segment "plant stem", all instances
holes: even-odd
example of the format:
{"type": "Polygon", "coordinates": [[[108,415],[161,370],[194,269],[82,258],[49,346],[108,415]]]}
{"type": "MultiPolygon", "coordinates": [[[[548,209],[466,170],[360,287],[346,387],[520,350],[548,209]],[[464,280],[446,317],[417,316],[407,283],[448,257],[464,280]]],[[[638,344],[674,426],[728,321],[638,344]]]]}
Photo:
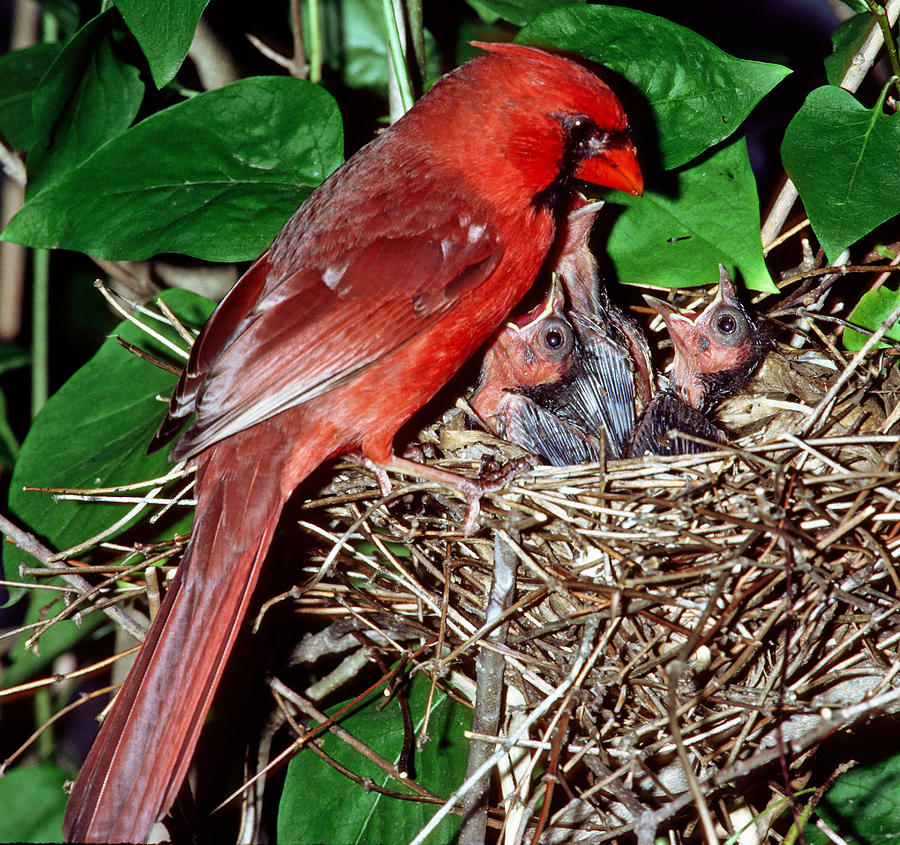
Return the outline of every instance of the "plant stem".
{"type": "MultiPolygon", "coordinates": [[[[11,427],[9,424],[4,396],[0,392],[0,444],[5,447],[10,457],[14,462],[17,457],[19,450],[19,444],[11,427]]],[[[0,460],[2,460],[2,455],[0,455],[0,460]]]]}
{"type": "Polygon", "coordinates": [[[866,0],[867,5],[881,30],[884,43],[891,67],[893,76],[900,78],[900,57],[898,54],[897,44],[892,33],[890,21],[883,3],[872,0],[866,0]]]}
{"type": "Polygon", "coordinates": [[[426,81],[426,64],[422,0],[406,0],[407,18],[409,24],[410,38],[419,75],[419,80],[423,86],[426,81]]]}
{"type": "MultiPolygon", "coordinates": [[[[36,691],[34,698],[35,721],[38,728],[50,722],[53,715],[53,709],[49,688],[36,691]]],[[[54,752],[54,733],[52,727],[39,735],[37,745],[37,752],[40,760],[51,760],[54,752]]]]}
{"type": "Polygon", "coordinates": [[[293,51],[291,72],[296,78],[309,79],[309,68],[307,64],[304,44],[302,18],[300,7],[300,0],[290,0],[291,27],[293,40],[293,51]]]}
{"type": "Polygon", "coordinates": [[[50,12],[45,12],[42,18],[42,39],[44,43],[56,43],[59,39],[59,28],[58,19],[50,12]]]}
{"type": "Polygon", "coordinates": [[[31,405],[32,417],[36,416],[48,399],[48,391],[49,299],[49,268],[50,252],[44,249],[36,249],[33,254],[32,340],[31,345],[32,401],[31,405]]]}
{"type": "Polygon", "coordinates": [[[307,7],[308,12],[309,60],[309,81],[319,85],[322,75],[322,47],[320,13],[318,0],[308,0],[307,7]]]}
{"type": "MultiPolygon", "coordinates": [[[[398,21],[392,0],[382,0],[382,6],[388,38],[388,43],[392,67],[397,84],[401,108],[404,113],[412,107],[413,103],[412,90],[406,65],[406,59],[401,39],[398,21]]],[[[393,113],[391,119],[395,119],[393,113]]]]}

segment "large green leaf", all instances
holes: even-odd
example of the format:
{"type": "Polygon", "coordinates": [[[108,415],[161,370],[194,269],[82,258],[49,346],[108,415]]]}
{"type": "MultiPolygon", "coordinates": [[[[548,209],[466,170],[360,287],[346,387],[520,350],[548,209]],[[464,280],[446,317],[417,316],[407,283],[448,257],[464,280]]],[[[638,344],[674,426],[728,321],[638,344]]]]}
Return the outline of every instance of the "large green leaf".
{"type": "MultiPolygon", "coordinates": [[[[15,519],[57,549],[64,549],[88,539],[123,517],[131,506],[55,500],[51,494],[23,491],[23,486],[89,488],[136,482],[165,474],[170,467],[165,450],[147,456],[146,448],[166,409],[156,396],[169,394],[174,386],[176,377],[124,350],[113,336],[102,345],[99,351],[54,394],[37,416],[21,448],[10,487],[9,507],[15,519]]],[[[171,290],[162,297],[185,322],[201,324],[212,310],[212,302],[185,291],[171,290]]],[[[130,323],[121,323],[116,333],[162,357],[170,354],[130,323]]],[[[7,579],[18,580],[18,564],[23,561],[32,566],[35,560],[9,544],[4,544],[4,567],[7,579]]],[[[163,332],[175,340],[173,332],[163,332]]]]}
{"type": "Polygon", "coordinates": [[[62,823],[67,797],[63,787],[67,778],[64,772],[48,764],[33,766],[22,766],[9,771],[0,781],[0,842],[25,842],[34,843],[63,842],[62,823]]]}
{"type": "MultiPolygon", "coordinates": [[[[872,291],[865,292],[848,318],[849,322],[873,332],[879,329],[882,324],[900,304],[900,293],[883,286],[872,291]]],[[[868,336],[848,328],[844,328],[842,339],[846,348],[853,351],[860,349],[868,341],[868,336]]],[[[900,320],[885,334],[887,340],[900,344],[900,320]]],[[[879,347],[888,347],[888,343],[880,342],[879,347]]]]}
{"type": "Polygon", "coordinates": [[[286,77],[252,77],[200,95],[153,115],[106,144],[71,175],[29,200],[11,222],[1,237],[35,247],[61,247],[108,259],[143,259],[160,252],[179,252],[209,260],[241,260],[258,256],[315,186],[342,162],[342,135],[340,114],[333,98],[317,85],[286,77]]]}
{"type": "MultiPolygon", "coordinates": [[[[278,841],[298,844],[326,842],[409,842],[436,812],[437,805],[405,801],[368,791],[331,767],[308,749],[303,749],[290,763],[278,813],[278,841]],[[310,794],[310,784],[315,784],[314,800],[310,794]]],[[[463,731],[471,727],[471,711],[437,691],[432,704],[428,731],[430,739],[414,757],[414,778],[437,795],[447,797],[465,778],[468,747],[463,731]]],[[[339,722],[342,727],[388,760],[396,764],[403,742],[403,719],[396,699],[381,711],[375,709],[385,699],[376,692],[350,715],[339,722]]],[[[348,769],[382,787],[399,792],[408,792],[402,782],[392,781],[380,768],[328,732],[322,742],[323,751],[348,769]]],[[[429,681],[420,674],[413,681],[408,700],[416,732],[421,727],[428,701],[429,681]]],[[[434,844],[455,842],[458,819],[451,817],[443,821],[429,842],[434,844]]]]}
{"type": "Polygon", "coordinates": [[[587,0],[469,0],[469,4],[486,20],[491,21],[501,18],[518,26],[522,26],[530,22],[541,13],[564,6],[573,5],[579,3],[583,4],[587,0]]]}
{"type": "Polygon", "coordinates": [[[122,15],[128,27],[137,39],[148,62],[155,83],[159,89],[172,80],[180,67],[191,45],[195,29],[209,0],[155,0],[151,2],[144,0],[115,0],[115,4],[122,15]]]}
{"type": "Polygon", "coordinates": [[[693,164],[670,173],[667,181],[636,199],[618,192],[610,197],[611,203],[628,205],[628,210],[613,223],[607,249],[615,265],[620,281],[677,287],[717,282],[719,262],[740,275],[747,286],[757,290],[776,291],[763,259],[760,237],[759,209],[755,183],[743,137],[739,137],[693,164]]]}
{"type": "MultiPolygon", "coordinates": [[[[638,126],[634,134],[639,146],[647,140],[641,133],[655,132],[663,166],[668,169],[683,165],[736,131],[760,99],[791,71],[779,65],[738,59],[726,53],[692,31],[659,17],[631,9],[608,6],[571,6],[544,14],[520,31],[516,41],[577,53],[618,72],[639,89],[649,103],[655,127],[638,126]]],[[[633,123],[639,122],[640,115],[634,111],[630,116],[633,123]]]]}
{"type": "Polygon", "coordinates": [[[831,85],[814,89],[787,128],[781,149],[783,162],[802,199],[813,229],[829,259],[834,261],[843,250],[900,212],[900,167],[897,160],[900,147],[900,113],[887,114],[882,110],[883,98],[871,109],[867,109],[845,90],[831,85]]]}
{"type": "Polygon", "coordinates": [[[36,45],[0,56],[0,132],[14,149],[26,149],[34,143],[34,125],[32,117],[32,101],[35,89],[62,47],[60,43],[36,45]]]}
{"type": "Polygon", "coordinates": [[[815,812],[829,829],[837,834],[841,839],[829,838],[812,823],[805,828],[805,835],[809,845],[825,845],[837,841],[852,845],[891,845],[900,841],[900,754],[879,763],[855,768],[840,777],[817,805],[815,812]]]}
{"type": "Polygon", "coordinates": [[[56,58],[34,93],[33,110],[35,138],[27,156],[28,178],[26,197],[33,197],[68,174],[105,143],[125,131],[136,116],[143,97],[144,87],[137,68],[119,57],[120,43],[128,35],[119,30],[121,23],[115,11],[108,11],[91,20],[70,39],[56,58]]]}

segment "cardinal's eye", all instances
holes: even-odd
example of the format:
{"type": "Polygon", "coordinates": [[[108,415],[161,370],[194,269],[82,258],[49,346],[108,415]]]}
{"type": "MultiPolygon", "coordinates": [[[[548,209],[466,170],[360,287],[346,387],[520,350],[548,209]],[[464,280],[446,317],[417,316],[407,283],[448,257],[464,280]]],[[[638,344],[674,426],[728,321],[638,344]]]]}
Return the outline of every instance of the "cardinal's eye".
{"type": "Polygon", "coordinates": [[[568,119],[567,123],[568,139],[568,147],[571,152],[580,157],[594,153],[596,148],[602,143],[605,133],[601,133],[596,123],[585,115],[579,115],[568,119]]]}
{"type": "Polygon", "coordinates": [[[574,344],[574,334],[571,326],[564,320],[557,318],[551,318],[546,320],[540,331],[539,342],[545,357],[557,360],[564,358],[572,351],[574,344]]]}

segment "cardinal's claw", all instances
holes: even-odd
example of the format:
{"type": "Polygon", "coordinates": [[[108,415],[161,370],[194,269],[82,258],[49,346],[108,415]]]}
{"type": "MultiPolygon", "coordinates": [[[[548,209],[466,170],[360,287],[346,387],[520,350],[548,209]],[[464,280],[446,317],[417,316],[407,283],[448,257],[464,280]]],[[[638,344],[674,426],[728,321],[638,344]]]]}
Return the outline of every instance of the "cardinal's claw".
{"type": "Polygon", "coordinates": [[[376,482],[383,497],[387,497],[392,491],[392,485],[388,474],[385,468],[379,464],[373,461],[361,453],[352,453],[347,456],[356,461],[363,467],[369,470],[374,474],[376,482]]]}

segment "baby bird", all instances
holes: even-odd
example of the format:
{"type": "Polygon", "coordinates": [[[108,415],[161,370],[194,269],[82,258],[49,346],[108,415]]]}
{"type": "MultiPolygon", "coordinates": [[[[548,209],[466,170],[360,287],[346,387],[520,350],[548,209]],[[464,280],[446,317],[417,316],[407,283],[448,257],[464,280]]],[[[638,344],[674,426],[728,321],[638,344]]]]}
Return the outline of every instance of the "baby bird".
{"type": "Polygon", "coordinates": [[[470,405],[493,432],[558,466],[598,461],[604,453],[610,458],[624,457],[637,417],[649,400],[652,390],[652,371],[648,347],[640,327],[611,303],[601,285],[598,267],[588,245],[591,229],[602,202],[584,204],[581,199],[569,213],[554,265],[550,293],[541,305],[503,327],[487,350],[477,388],[470,405]]]}
{"type": "Polygon", "coordinates": [[[664,455],[707,452],[710,447],[669,432],[679,432],[722,443],[726,441],[725,434],[707,416],[718,402],[740,390],[764,358],[766,347],[763,334],[737,298],[735,285],[725,268],[720,265],[720,281],[714,298],[700,314],[681,313],[668,304],[649,296],[644,298],[663,318],[674,346],[674,366],[668,387],[653,397],[645,409],[636,427],[628,452],[629,457],[648,453],[664,455]]]}

